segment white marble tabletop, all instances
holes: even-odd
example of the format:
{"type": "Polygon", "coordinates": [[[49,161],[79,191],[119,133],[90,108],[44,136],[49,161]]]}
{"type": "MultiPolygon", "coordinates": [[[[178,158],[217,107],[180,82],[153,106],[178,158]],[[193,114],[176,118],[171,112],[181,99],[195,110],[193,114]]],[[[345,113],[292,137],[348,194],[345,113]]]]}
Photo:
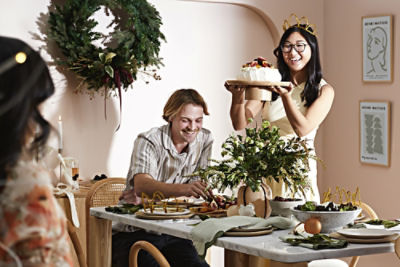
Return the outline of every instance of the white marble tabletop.
{"type": "MultiPolygon", "coordinates": [[[[284,236],[290,231],[286,230],[279,230],[267,235],[248,237],[220,237],[214,245],[231,250],[240,252],[255,256],[259,256],[281,262],[291,263],[298,262],[305,262],[318,259],[337,258],[394,252],[394,243],[360,244],[350,243],[346,248],[340,249],[333,249],[313,250],[307,248],[292,246],[279,240],[279,236],[284,236]]],[[[115,222],[119,222],[131,225],[148,230],[171,235],[186,239],[190,239],[191,224],[199,222],[199,219],[160,220],[148,220],[135,218],[135,215],[127,215],[117,214],[105,211],[104,207],[90,208],[90,215],[109,220],[115,222]]]]}

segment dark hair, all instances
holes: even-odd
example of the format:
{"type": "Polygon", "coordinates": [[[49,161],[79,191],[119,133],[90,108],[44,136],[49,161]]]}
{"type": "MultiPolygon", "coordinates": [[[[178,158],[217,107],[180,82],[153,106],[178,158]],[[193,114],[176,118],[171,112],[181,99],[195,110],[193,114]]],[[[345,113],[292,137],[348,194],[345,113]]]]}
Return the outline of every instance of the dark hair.
{"type": "Polygon", "coordinates": [[[203,98],[196,90],[192,89],[179,89],[174,92],[170,97],[164,107],[163,114],[163,119],[169,122],[171,118],[173,118],[182,109],[184,105],[189,104],[193,104],[202,106],[205,115],[209,115],[207,105],[203,98]]]}
{"type": "MultiPolygon", "coordinates": [[[[305,106],[308,107],[313,103],[318,96],[319,89],[319,85],[322,78],[322,73],[320,61],[319,50],[318,42],[316,36],[307,31],[301,27],[307,26],[302,24],[300,28],[295,25],[286,30],[282,36],[278,47],[274,49],[274,54],[277,58],[277,65],[280,72],[282,76],[282,81],[290,81],[290,72],[289,68],[284,61],[283,56],[281,49],[284,43],[290,35],[294,32],[298,32],[304,37],[311,49],[311,57],[306,67],[307,69],[308,77],[304,89],[302,93],[302,101],[306,100],[305,106]]],[[[273,100],[277,99],[277,95],[273,96],[273,100]]],[[[314,31],[309,27],[309,31],[314,31]]]]}
{"type": "Polygon", "coordinates": [[[39,110],[39,105],[50,96],[54,93],[54,86],[46,64],[39,54],[23,41],[14,38],[0,37],[0,130],[0,187],[12,169],[17,163],[26,144],[29,131],[36,132],[33,141],[28,148],[31,154],[36,153],[41,156],[43,147],[45,144],[50,133],[51,127],[49,123],[44,119],[39,110]],[[25,60],[17,60],[16,54],[20,53],[27,56],[25,60]]]}

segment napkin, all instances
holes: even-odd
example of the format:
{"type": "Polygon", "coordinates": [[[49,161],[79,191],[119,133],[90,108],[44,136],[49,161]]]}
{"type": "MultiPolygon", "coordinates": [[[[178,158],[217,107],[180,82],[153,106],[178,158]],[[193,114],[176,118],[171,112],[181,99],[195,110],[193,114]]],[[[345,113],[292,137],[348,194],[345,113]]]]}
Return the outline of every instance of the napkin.
{"type": "Polygon", "coordinates": [[[302,235],[294,235],[290,234],[288,235],[279,237],[281,240],[295,246],[301,246],[303,247],[317,250],[322,249],[334,249],[343,248],[347,246],[348,242],[345,240],[341,240],[333,238],[323,234],[318,234],[312,235],[308,234],[302,235]]]}
{"type": "Polygon", "coordinates": [[[70,185],[67,185],[62,183],[58,183],[56,187],[53,189],[53,193],[56,195],[60,195],[65,194],[67,197],[69,201],[72,220],[74,226],[78,228],[80,227],[80,224],[79,219],[77,213],[75,202],[74,193],[72,192],[73,190],[70,185]]]}
{"type": "Polygon", "coordinates": [[[295,227],[295,222],[287,218],[278,216],[265,219],[264,218],[244,216],[230,216],[232,217],[216,218],[211,218],[201,222],[194,227],[191,231],[191,238],[196,249],[198,253],[201,257],[205,257],[206,250],[215,243],[217,238],[221,237],[225,232],[237,227],[245,227],[248,229],[254,229],[266,227],[271,226],[275,227],[279,229],[287,229],[295,227]]]}
{"type": "Polygon", "coordinates": [[[389,225],[390,223],[394,224],[398,223],[397,221],[383,220],[371,220],[376,222],[372,224],[365,222],[355,224],[350,228],[358,228],[377,229],[384,229],[396,232],[400,232],[400,224],[397,225],[389,228],[386,228],[384,224],[388,223],[389,225]]]}

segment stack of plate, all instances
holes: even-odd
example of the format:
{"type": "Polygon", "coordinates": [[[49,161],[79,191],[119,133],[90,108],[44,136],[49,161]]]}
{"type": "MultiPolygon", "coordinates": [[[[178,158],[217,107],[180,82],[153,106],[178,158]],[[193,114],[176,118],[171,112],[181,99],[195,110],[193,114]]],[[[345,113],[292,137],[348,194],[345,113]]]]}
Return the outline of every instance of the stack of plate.
{"type": "Polygon", "coordinates": [[[238,237],[243,236],[256,236],[269,234],[273,232],[273,230],[272,226],[265,226],[267,227],[255,228],[237,227],[230,230],[224,233],[225,236],[234,236],[238,237]]]}
{"type": "Polygon", "coordinates": [[[347,240],[348,242],[355,243],[379,243],[390,242],[396,239],[399,235],[398,233],[385,229],[379,229],[357,228],[350,228],[346,229],[341,229],[336,232],[331,234],[331,236],[336,238],[343,239],[347,240]]]}

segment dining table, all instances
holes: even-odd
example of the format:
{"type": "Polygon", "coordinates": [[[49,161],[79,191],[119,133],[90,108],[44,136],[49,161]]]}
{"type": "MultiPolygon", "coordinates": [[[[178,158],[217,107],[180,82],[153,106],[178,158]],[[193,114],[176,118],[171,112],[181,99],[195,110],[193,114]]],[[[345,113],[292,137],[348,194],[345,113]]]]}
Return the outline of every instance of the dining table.
{"type": "MultiPolygon", "coordinates": [[[[225,266],[235,267],[236,266],[245,266],[236,260],[231,259],[238,253],[242,253],[260,257],[270,259],[270,267],[306,267],[308,262],[320,259],[325,259],[349,257],[375,254],[390,253],[394,253],[394,244],[391,242],[366,244],[358,243],[349,243],[347,247],[338,249],[322,249],[316,250],[299,246],[293,246],[282,241],[280,237],[289,234],[290,230],[274,230],[272,233],[258,236],[222,236],[217,239],[214,245],[225,249],[225,266]]],[[[130,225],[147,230],[163,234],[167,234],[186,239],[191,239],[191,230],[195,225],[201,221],[198,217],[194,217],[187,219],[171,219],[153,220],[137,218],[134,214],[119,214],[106,211],[104,207],[96,207],[90,209],[90,216],[96,216],[98,224],[114,222],[118,222],[130,225]]],[[[109,227],[94,227],[100,231],[92,234],[105,236],[111,239],[111,233],[104,233],[103,229],[109,229],[109,227]]],[[[110,259],[103,260],[98,261],[104,263],[104,266],[108,267],[110,259]]],[[[98,257],[107,256],[110,252],[105,253],[101,252],[98,257]]]]}

